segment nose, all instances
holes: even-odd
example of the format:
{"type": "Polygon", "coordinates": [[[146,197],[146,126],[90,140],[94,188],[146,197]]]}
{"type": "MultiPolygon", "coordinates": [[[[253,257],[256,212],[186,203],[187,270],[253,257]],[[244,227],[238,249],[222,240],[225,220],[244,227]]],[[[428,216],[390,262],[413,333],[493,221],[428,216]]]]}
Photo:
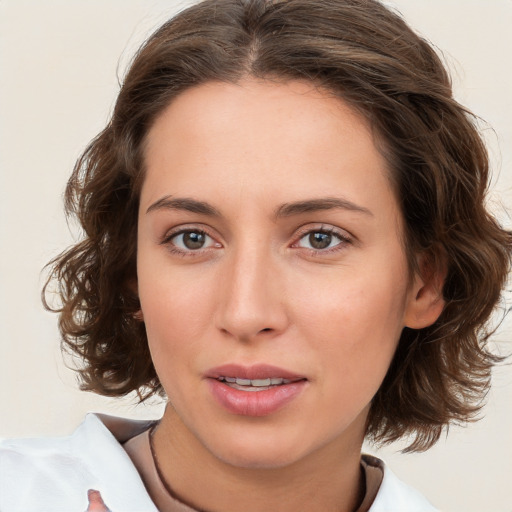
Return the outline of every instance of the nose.
{"type": "Polygon", "coordinates": [[[276,336],[284,331],[288,324],[288,320],[284,282],[277,260],[269,252],[252,246],[239,251],[226,261],[220,289],[217,313],[217,326],[223,333],[240,341],[249,342],[259,338],[276,336]]]}

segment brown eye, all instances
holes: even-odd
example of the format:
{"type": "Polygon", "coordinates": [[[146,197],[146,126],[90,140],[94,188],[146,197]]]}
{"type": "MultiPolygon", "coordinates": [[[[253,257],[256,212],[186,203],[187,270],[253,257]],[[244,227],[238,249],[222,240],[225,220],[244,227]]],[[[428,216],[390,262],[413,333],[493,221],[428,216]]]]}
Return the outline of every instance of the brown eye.
{"type": "Polygon", "coordinates": [[[201,249],[209,247],[213,244],[213,239],[204,232],[200,231],[188,230],[190,231],[184,231],[173,236],[170,240],[171,243],[179,249],[183,251],[192,251],[201,249]]]}
{"type": "Polygon", "coordinates": [[[309,243],[313,249],[324,249],[330,246],[332,239],[332,235],[327,233],[319,232],[314,232],[309,234],[309,243]]]}
{"type": "Polygon", "coordinates": [[[331,230],[323,229],[316,230],[313,230],[308,232],[301,237],[297,244],[298,247],[309,249],[315,251],[324,251],[338,248],[340,249],[351,243],[350,239],[342,234],[331,230]]]}
{"type": "Polygon", "coordinates": [[[205,243],[206,238],[204,233],[196,232],[189,232],[183,234],[183,244],[189,249],[199,249],[203,247],[205,243]]]}

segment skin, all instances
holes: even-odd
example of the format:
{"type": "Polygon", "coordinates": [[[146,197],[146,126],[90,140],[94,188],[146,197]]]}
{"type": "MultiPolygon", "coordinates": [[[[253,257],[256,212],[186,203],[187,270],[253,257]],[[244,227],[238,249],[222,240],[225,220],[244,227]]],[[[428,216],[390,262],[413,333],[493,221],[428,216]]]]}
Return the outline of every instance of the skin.
{"type": "Polygon", "coordinates": [[[86,512],[111,512],[105,504],[103,500],[99,491],[90,489],[88,492],[88,498],[89,504],[86,512]]]}
{"type": "Polygon", "coordinates": [[[154,439],[157,458],[164,476],[178,498],[196,508],[219,512],[272,510],[279,502],[279,510],[354,511],[361,499],[359,459],[370,402],[386,374],[403,327],[420,328],[433,323],[443,308],[437,285],[418,276],[410,280],[402,239],[402,219],[384,158],[377,149],[366,121],[346,104],[304,82],[280,83],[247,79],[238,84],[209,83],[185,91],[157,118],[148,135],[145,157],[147,172],[141,192],[138,232],[138,288],[152,359],[170,401],[154,439]],[[211,368],[225,363],[277,365],[308,378],[299,396],[277,412],[261,417],[238,415],[225,410],[213,398],[204,374],[211,368]],[[342,206],[304,209],[282,206],[325,198],[343,201],[342,206]],[[193,212],[171,201],[182,197],[208,203],[215,212],[193,212]],[[183,230],[206,233],[205,246],[193,250],[184,245],[183,230]],[[310,234],[331,237],[326,249],[313,248],[310,234]]]}

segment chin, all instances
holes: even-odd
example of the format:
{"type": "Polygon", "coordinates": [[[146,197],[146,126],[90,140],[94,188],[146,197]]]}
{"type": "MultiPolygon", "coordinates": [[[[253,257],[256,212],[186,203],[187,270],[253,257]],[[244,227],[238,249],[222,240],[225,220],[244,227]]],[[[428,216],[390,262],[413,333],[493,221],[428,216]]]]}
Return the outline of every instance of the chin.
{"type": "Polygon", "coordinates": [[[288,451],[281,453],[276,453],[275,451],[269,450],[264,453],[263,450],[255,449],[253,448],[245,450],[227,450],[215,455],[220,460],[224,463],[237,468],[250,469],[278,469],[289,466],[301,459],[300,455],[295,455],[288,451]]]}
{"type": "Polygon", "coordinates": [[[204,444],[213,456],[222,462],[238,468],[253,469],[276,469],[291,465],[304,458],[309,451],[304,440],[304,436],[299,436],[295,439],[290,434],[274,428],[274,432],[269,432],[264,428],[264,432],[252,433],[233,433],[226,436],[226,432],[221,432],[217,438],[208,440],[204,444]]]}

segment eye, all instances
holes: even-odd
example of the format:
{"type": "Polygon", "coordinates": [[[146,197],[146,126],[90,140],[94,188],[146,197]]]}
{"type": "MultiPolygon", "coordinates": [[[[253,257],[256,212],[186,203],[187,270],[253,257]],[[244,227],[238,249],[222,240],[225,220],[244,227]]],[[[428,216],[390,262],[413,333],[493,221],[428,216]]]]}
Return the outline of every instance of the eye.
{"type": "Polygon", "coordinates": [[[173,245],[178,250],[186,252],[209,248],[216,245],[213,239],[208,234],[203,231],[189,229],[191,230],[184,230],[174,234],[166,238],[165,242],[173,245]]]}
{"type": "Polygon", "coordinates": [[[332,230],[324,229],[319,229],[310,231],[300,238],[296,245],[300,247],[317,251],[323,251],[336,248],[336,247],[345,243],[350,243],[350,240],[345,236],[340,233],[336,233],[332,230]]]}

